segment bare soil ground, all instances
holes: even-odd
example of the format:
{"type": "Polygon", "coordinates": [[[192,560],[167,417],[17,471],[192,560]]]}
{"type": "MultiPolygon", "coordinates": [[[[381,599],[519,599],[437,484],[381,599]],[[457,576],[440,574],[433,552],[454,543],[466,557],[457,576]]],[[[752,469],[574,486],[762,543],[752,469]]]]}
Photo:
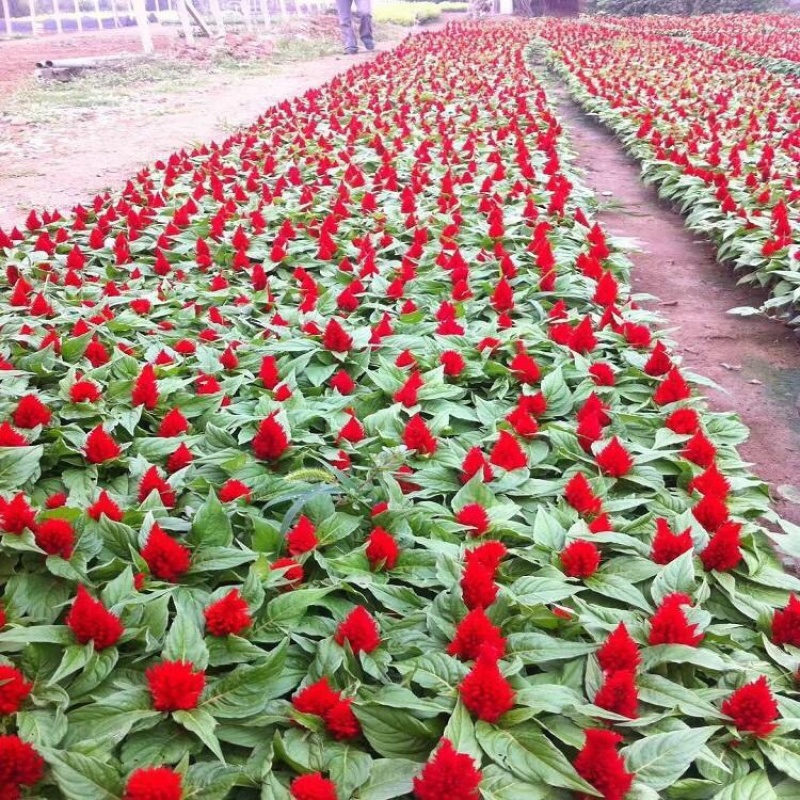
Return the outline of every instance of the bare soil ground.
{"type": "Polygon", "coordinates": [[[577,162],[586,172],[586,181],[609,206],[599,216],[608,230],[616,235],[638,239],[642,250],[633,254],[633,290],[658,297],[656,307],[687,368],[714,381],[721,389],[706,392],[714,409],[737,411],[752,433],[741,451],[759,477],[770,484],[777,509],[788,520],[800,524],[800,507],[782,496],[779,487],[800,484],[800,414],[796,405],[800,382],[800,348],[792,332],[778,322],[759,317],[739,317],[726,313],[736,306],[760,306],[765,295],[753,288],[736,285],[732,270],[716,261],[713,246],[686,229],[681,216],[658,197],[656,190],[641,183],[639,165],[625,153],[611,132],[584,114],[554,78],[547,88],[577,154],[577,162]]]}

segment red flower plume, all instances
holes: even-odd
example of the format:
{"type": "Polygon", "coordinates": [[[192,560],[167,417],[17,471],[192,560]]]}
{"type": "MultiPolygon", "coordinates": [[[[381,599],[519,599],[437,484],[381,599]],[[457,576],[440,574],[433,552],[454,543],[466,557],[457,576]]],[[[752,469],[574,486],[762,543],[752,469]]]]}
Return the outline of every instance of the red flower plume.
{"type": "Polygon", "coordinates": [[[514,691],[499,669],[496,652],[484,651],[479,657],[469,674],[464,678],[459,686],[459,693],[466,708],[479,719],[493,724],[514,705],[514,691]]]}
{"type": "Polygon", "coordinates": [[[289,438],[285,430],[275,419],[274,413],[263,420],[252,442],[253,451],[257,458],[267,461],[274,461],[280,458],[289,446],[289,438]]]}
{"type": "MultiPolygon", "coordinates": [[[[579,775],[601,793],[604,800],[623,800],[632,784],[634,776],[626,770],[624,761],[616,750],[616,746],[622,741],[622,737],[612,731],[601,729],[590,729],[585,732],[585,744],[573,763],[579,775]]],[[[587,800],[588,796],[582,795],[580,800],[587,800]]]]}
{"type": "Polygon", "coordinates": [[[470,756],[456,752],[451,742],[443,738],[434,756],[414,780],[413,793],[415,800],[479,800],[480,794],[478,789],[482,776],[475,762],[470,756]]]}
{"type": "Polygon", "coordinates": [[[355,654],[363,652],[370,653],[380,645],[380,635],[376,621],[363,606],[358,606],[350,613],[344,621],[339,624],[334,637],[336,642],[343,646],[347,641],[355,654]]]}
{"type": "Polygon", "coordinates": [[[83,586],[78,586],[77,596],[69,613],[66,618],[66,623],[71,629],[77,641],[82,644],[92,641],[96,650],[102,650],[115,645],[124,632],[122,624],[117,616],[106,609],[101,602],[92,598],[83,586]]]}
{"type": "Polygon", "coordinates": [[[777,727],[775,720],[780,716],[776,701],[770,689],[765,676],[761,676],[756,680],[741,687],[732,693],[722,704],[722,712],[732,718],[734,724],[741,733],[749,733],[758,738],[765,737],[777,727]]]}

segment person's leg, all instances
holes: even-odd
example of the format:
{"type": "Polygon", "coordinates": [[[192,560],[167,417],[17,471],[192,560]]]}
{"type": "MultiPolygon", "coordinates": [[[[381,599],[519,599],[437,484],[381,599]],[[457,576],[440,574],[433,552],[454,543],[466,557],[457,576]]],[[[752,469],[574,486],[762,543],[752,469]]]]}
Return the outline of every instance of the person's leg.
{"type": "Polygon", "coordinates": [[[359,35],[366,49],[370,50],[374,49],[374,44],[371,9],[371,0],[356,0],[356,7],[360,17],[359,30],[359,35]]]}
{"type": "Polygon", "coordinates": [[[336,0],[336,6],[341,28],[341,33],[344,46],[346,52],[351,53],[357,52],[357,43],[353,29],[351,8],[352,0],[336,0]]]}

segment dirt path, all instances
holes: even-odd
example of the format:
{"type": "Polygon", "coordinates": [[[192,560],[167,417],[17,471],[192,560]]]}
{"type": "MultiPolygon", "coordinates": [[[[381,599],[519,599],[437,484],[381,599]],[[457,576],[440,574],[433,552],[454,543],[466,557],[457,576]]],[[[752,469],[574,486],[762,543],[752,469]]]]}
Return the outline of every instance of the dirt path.
{"type": "Polygon", "coordinates": [[[658,198],[656,190],[641,183],[639,165],[625,153],[612,133],[584,114],[554,77],[548,82],[548,94],[558,110],[577,154],[577,162],[586,172],[586,183],[605,199],[613,201],[613,207],[599,215],[610,232],[639,240],[643,252],[631,254],[635,266],[631,280],[634,290],[659,297],[657,309],[677,343],[676,348],[688,368],[712,379],[725,391],[706,390],[713,408],[736,411],[751,430],[750,440],[740,448],[744,458],[753,463],[755,473],[771,484],[778,511],[789,520],[800,524],[800,506],[786,501],[777,494],[777,486],[800,483],[800,415],[796,404],[800,385],[800,349],[792,333],[779,323],[756,317],[742,318],[725,313],[734,306],[759,306],[764,298],[756,289],[736,286],[730,269],[716,262],[713,247],[686,229],[681,216],[658,198]]]}

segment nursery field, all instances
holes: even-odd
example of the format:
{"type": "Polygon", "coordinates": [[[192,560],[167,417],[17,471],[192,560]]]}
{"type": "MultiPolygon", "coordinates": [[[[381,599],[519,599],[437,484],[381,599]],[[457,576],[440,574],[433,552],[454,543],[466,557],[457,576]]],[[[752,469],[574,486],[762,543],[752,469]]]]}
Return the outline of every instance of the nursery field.
{"type": "Polygon", "coordinates": [[[567,22],[448,25],[444,31],[416,36],[295,99],[283,101],[225,140],[182,150],[139,170],[118,193],[100,195],[66,212],[32,211],[23,225],[0,232],[0,710],[0,797],[81,800],[537,800],[744,800],[800,797],[800,582],[776,556],[800,557],[800,531],[770,509],[769,491],[737,453],[748,432],[736,416],[707,407],[704,378],[687,369],[665,343],[656,315],[633,300],[626,243],[607,233],[534,62],[545,55],[581,101],[613,126],[693,216],[706,211],[705,227],[725,254],[782,298],[796,261],[791,77],[720,52],[714,69],[691,54],[693,90],[671,111],[670,48],[701,47],[667,31],[633,40],[622,20],[581,26],[567,22]],[[726,64],[762,82],[727,89],[726,64]],[[712,114],[697,110],[712,77],[720,82],[712,114]],[[657,60],[648,101],[644,54],[657,60]]]}
{"type": "Polygon", "coordinates": [[[661,17],[645,20],[608,19],[587,24],[549,21],[541,31],[549,60],[581,105],[617,133],[627,150],[642,162],[644,179],[657,185],[661,195],[678,205],[687,214],[687,225],[717,242],[719,259],[732,263],[741,281],[768,288],[770,295],[760,310],[796,324],[800,285],[800,250],[794,236],[800,220],[800,177],[797,166],[800,143],[800,60],[800,24],[795,17],[714,17],[691,19],[661,17]]]}

